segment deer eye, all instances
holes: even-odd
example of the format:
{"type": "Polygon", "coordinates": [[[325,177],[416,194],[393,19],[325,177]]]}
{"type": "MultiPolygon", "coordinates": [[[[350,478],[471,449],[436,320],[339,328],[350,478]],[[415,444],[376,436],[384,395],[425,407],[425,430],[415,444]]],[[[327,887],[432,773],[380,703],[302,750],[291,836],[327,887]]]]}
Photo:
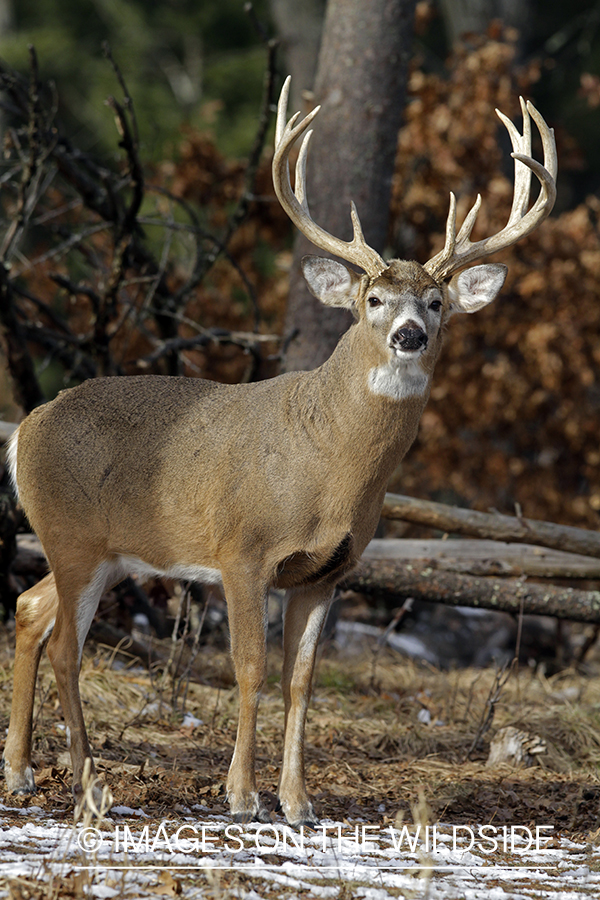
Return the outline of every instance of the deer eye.
{"type": "Polygon", "coordinates": [[[374,296],[370,296],[367,301],[370,307],[374,308],[378,307],[382,305],[382,302],[378,297],[374,296]]]}
{"type": "Polygon", "coordinates": [[[438,311],[442,308],[442,304],[440,300],[433,300],[429,305],[429,309],[433,310],[434,311],[438,311]]]}

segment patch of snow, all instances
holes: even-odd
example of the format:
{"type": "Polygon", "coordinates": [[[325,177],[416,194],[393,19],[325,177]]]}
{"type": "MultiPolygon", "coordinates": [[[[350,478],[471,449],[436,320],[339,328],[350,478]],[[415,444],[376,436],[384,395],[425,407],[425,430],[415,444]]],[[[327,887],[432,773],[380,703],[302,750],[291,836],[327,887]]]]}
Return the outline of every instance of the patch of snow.
{"type": "Polygon", "coordinates": [[[133,809],[129,807],[120,805],[117,805],[110,808],[111,815],[130,816],[136,816],[140,817],[149,818],[148,814],[140,809],[133,809]]]}
{"type": "Polygon", "coordinates": [[[182,723],[182,727],[185,728],[193,727],[194,728],[198,727],[204,724],[203,721],[199,719],[192,714],[188,712],[186,712],[182,723]]]}
{"type": "Polygon", "coordinates": [[[226,817],[208,815],[203,807],[197,818],[175,817],[158,822],[141,811],[122,806],[114,808],[111,819],[90,828],[70,824],[38,808],[16,809],[0,805],[0,893],[0,898],[10,897],[7,878],[34,878],[39,882],[59,874],[87,871],[90,878],[89,897],[108,900],[118,895],[127,899],[155,895],[157,878],[168,878],[167,872],[182,883],[182,896],[191,900],[214,896],[214,883],[205,875],[209,869],[243,871],[247,879],[244,900],[260,900],[266,887],[289,894],[304,892],[314,898],[336,898],[346,883],[353,896],[367,900],[391,900],[400,896],[428,897],[434,900],[517,900],[539,896],[547,900],[590,900],[600,895],[600,874],[597,870],[598,847],[550,835],[554,845],[545,850],[546,833],[542,833],[538,847],[531,843],[522,828],[507,839],[500,828],[494,833],[505,846],[491,852],[478,830],[443,823],[425,828],[407,826],[400,830],[358,820],[343,823],[325,820],[317,830],[294,830],[281,823],[238,825],[226,817]]]}

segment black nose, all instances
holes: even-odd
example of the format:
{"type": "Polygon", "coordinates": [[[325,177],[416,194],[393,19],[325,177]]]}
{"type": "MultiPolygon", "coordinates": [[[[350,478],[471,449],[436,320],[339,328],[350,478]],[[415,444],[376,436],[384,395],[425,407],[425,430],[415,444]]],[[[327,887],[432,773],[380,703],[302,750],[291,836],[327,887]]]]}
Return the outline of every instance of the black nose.
{"type": "Polygon", "coordinates": [[[392,337],[391,342],[394,348],[398,348],[407,351],[413,351],[418,350],[427,346],[428,340],[427,335],[420,326],[413,322],[409,322],[396,331],[392,337]]]}

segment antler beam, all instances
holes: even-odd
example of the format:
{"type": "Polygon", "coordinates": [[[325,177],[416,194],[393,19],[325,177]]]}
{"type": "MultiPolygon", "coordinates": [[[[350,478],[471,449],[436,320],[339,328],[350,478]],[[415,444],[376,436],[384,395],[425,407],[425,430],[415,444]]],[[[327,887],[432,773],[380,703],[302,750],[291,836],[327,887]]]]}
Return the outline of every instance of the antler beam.
{"type": "Polygon", "coordinates": [[[314,222],[310,214],[306,194],[306,165],[308,146],[313,131],[305,132],[320,110],[320,106],[314,109],[296,125],[300,113],[295,113],[286,124],[289,89],[291,79],[289,75],[283,86],[278,105],[274,156],[272,170],[275,190],[280,203],[294,224],[316,246],[358,266],[371,277],[377,277],[388,265],[377,252],[366,244],[354,202],[351,206],[351,216],[353,228],[353,239],[349,242],[334,237],[314,222]],[[305,131],[295,168],[295,193],[291,186],[289,168],[289,154],[295,142],[305,131]]]}
{"type": "Polygon", "coordinates": [[[474,243],[469,240],[481,203],[480,194],[466,217],[460,230],[456,236],[456,200],[454,194],[450,193],[450,207],[447,221],[445,246],[440,252],[425,264],[424,268],[438,281],[444,280],[457,270],[474,261],[506,248],[532,232],[551,213],[556,197],[557,155],[553,129],[549,128],[544,119],[531,103],[520,98],[523,117],[523,135],[519,133],[513,122],[497,109],[497,114],[507,129],[512,143],[513,151],[511,155],[515,161],[515,181],[513,202],[508,222],[502,230],[494,235],[474,243]],[[531,157],[531,117],[537,126],[541,136],[544,155],[544,166],[531,157]],[[540,181],[541,189],[538,198],[528,211],[532,171],[540,181]]]}

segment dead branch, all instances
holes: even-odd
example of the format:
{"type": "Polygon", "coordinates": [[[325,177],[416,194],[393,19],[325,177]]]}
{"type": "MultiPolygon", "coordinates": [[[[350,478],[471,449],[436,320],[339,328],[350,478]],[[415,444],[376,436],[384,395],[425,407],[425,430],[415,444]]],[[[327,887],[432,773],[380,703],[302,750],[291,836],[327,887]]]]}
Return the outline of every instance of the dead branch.
{"type": "Polygon", "coordinates": [[[475,537],[539,545],[550,548],[600,558],[600,534],[588,530],[520,517],[514,517],[497,513],[492,514],[449,506],[443,504],[387,493],[381,516],[390,519],[398,519],[433,528],[448,533],[466,534],[475,537]]]}
{"type": "MultiPolygon", "coordinates": [[[[32,345],[44,351],[47,363],[58,360],[71,378],[80,379],[101,374],[122,374],[125,367],[146,371],[151,363],[167,374],[182,374],[186,350],[209,341],[239,345],[253,358],[252,374],[260,365],[262,341],[223,331],[189,340],[181,334],[186,306],[215,261],[224,255],[239,274],[254,311],[254,330],[258,330],[259,312],[255,288],[227,248],[235,232],[247,214],[255,192],[254,185],[270,119],[274,73],[274,45],[265,39],[268,59],[258,127],[246,171],[242,193],[220,236],[211,235],[200,227],[200,216],[182,199],[170,196],[188,215],[195,252],[190,273],[180,285],[168,284],[171,273],[184,267],[173,265],[173,235],[184,226],[171,215],[158,215],[150,222],[166,230],[161,259],[156,258],[142,227],[148,219],[140,214],[146,191],[134,105],[122,73],[108,48],[104,48],[123,95],[107,101],[114,113],[123,157],[122,171],[114,171],[75,147],[55,124],[56,96],[39,78],[36,54],[30,49],[31,72],[29,80],[0,63],[0,107],[9,111],[11,118],[7,151],[14,159],[2,181],[12,204],[5,217],[0,257],[0,326],[17,398],[27,412],[44,400],[30,355],[32,345]],[[40,271],[67,292],[78,317],[71,331],[71,315],[58,315],[46,297],[38,296],[31,279],[40,271]],[[43,250],[26,259],[23,241],[33,225],[44,230],[43,250]],[[85,273],[72,281],[65,270],[64,257],[76,253],[83,259],[85,273]],[[142,348],[137,359],[127,358],[126,351],[133,346],[142,348]],[[81,299],[89,301],[89,310],[82,309],[81,299]],[[148,341],[154,345],[154,353],[147,354],[148,341]]],[[[153,185],[151,190],[168,193],[153,185]]]]}
{"type": "Polygon", "coordinates": [[[196,349],[212,344],[232,344],[251,351],[256,344],[278,340],[277,336],[271,335],[256,335],[246,332],[235,332],[220,328],[211,329],[204,329],[196,336],[188,338],[179,337],[166,341],[157,342],[156,349],[140,360],[140,364],[151,365],[165,355],[174,351],[179,352],[188,349],[196,349]]]}
{"type": "Polygon", "coordinates": [[[407,564],[391,560],[373,560],[363,559],[356,570],[346,577],[342,584],[344,588],[371,594],[386,594],[401,599],[409,597],[451,605],[488,609],[507,612],[518,615],[522,605],[524,614],[548,616],[576,621],[600,624],[600,591],[588,591],[529,583],[523,578],[481,577],[458,574],[433,568],[419,561],[407,564]]]}
{"type": "Polygon", "coordinates": [[[0,328],[7,360],[14,384],[15,398],[25,411],[29,412],[45,400],[35,372],[35,368],[27,347],[25,333],[18,320],[15,307],[13,285],[7,269],[4,262],[0,260],[0,328]]]}
{"type": "MultiPolygon", "coordinates": [[[[250,203],[254,196],[254,185],[271,118],[271,111],[273,104],[273,97],[275,73],[275,56],[278,43],[273,40],[267,40],[265,44],[267,51],[267,64],[265,70],[261,108],[259,114],[259,123],[252,148],[250,152],[244,180],[244,189],[236,207],[229,219],[222,242],[223,246],[227,247],[233,235],[247,215],[250,203]]],[[[252,298],[255,305],[255,330],[259,329],[260,314],[254,298],[252,298]]]]}
{"type": "Polygon", "coordinates": [[[376,669],[378,658],[390,634],[407,614],[411,611],[413,604],[413,598],[407,598],[402,605],[396,612],[384,631],[380,636],[374,648],[371,663],[371,673],[369,686],[372,691],[376,691],[376,669]]]}
{"type": "Polygon", "coordinates": [[[478,728],[470,747],[465,757],[465,761],[470,760],[474,752],[480,748],[482,740],[489,730],[492,724],[494,718],[496,706],[501,697],[503,689],[508,681],[515,666],[516,657],[509,663],[507,662],[502,668],[496,671],[494,682],[490,689],[478,728]]]}
{"type": "Polygon", "coordinates": [[[418,561],[420,565],[464,574],[484,576],[530,576],[538,578],[585,579],[600,579],[600,562],[598,558],[559,551],[527,544],[463,538],[446,540],[436,539],[425,540],[411,539],[376,539],[370,542],[362,557],[371,560],[384,559],[409,562],[418,561]]]}

